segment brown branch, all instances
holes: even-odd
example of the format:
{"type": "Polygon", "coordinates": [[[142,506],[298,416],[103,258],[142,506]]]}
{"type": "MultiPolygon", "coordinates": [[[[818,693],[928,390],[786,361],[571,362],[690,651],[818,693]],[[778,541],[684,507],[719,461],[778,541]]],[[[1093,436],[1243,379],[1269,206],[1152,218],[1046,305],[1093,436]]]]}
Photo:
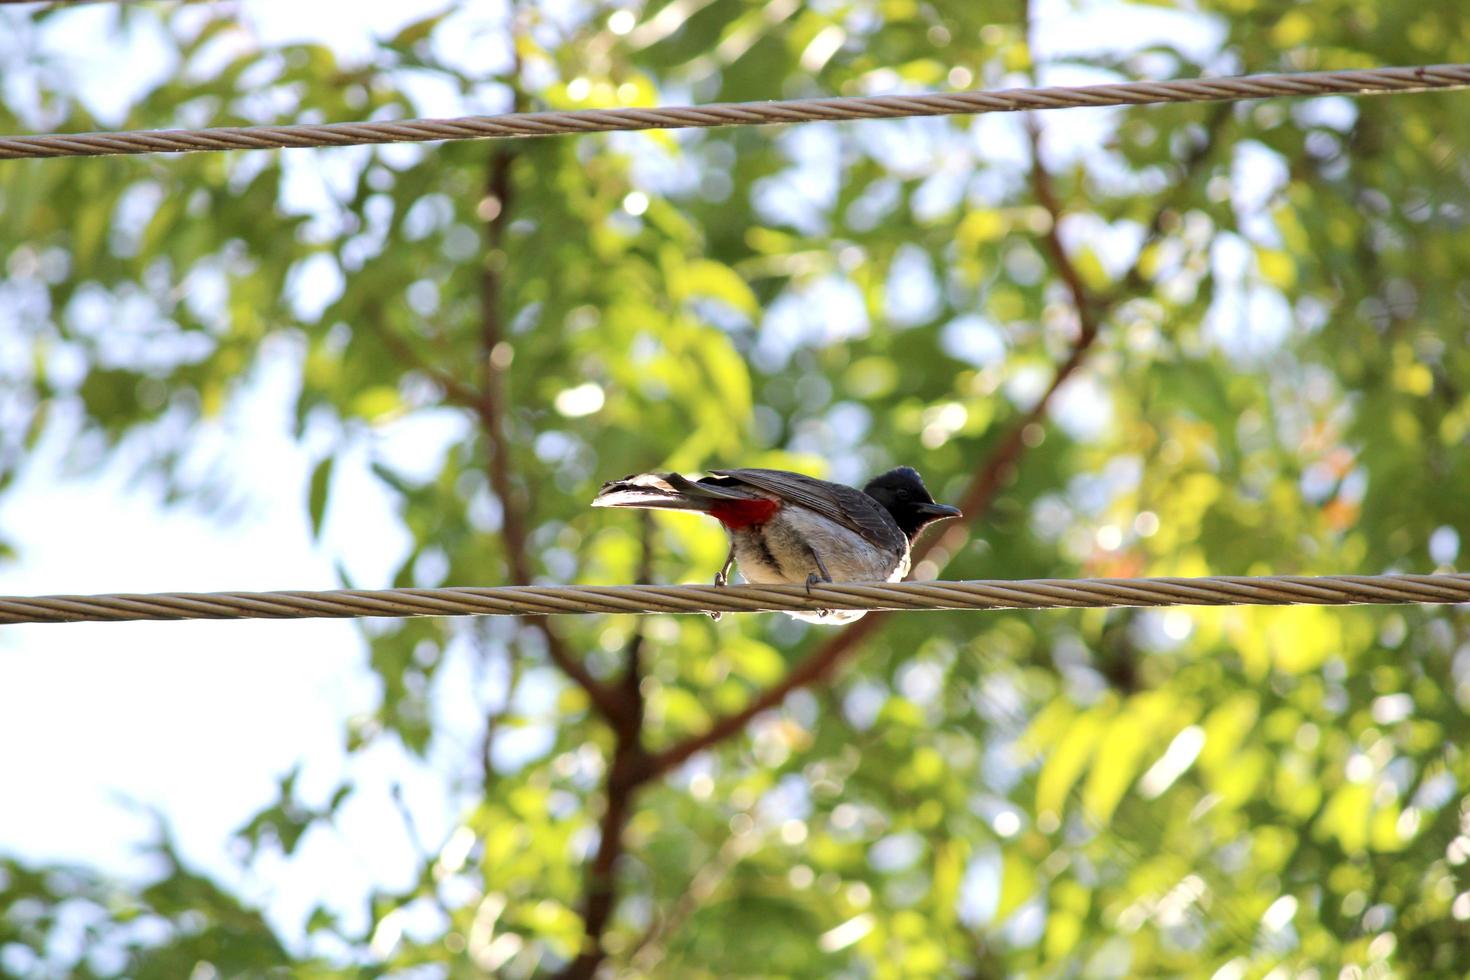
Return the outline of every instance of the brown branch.
{"type": "MultiPolygon", "coordinates": [[[[891,614],[873,611],[835,635],[744,708],[716,720],[707,730],[653,756],[651,765],[657,774],[669,771],[696,754],[738,733],[757,715],[782,703],[791,692],[826,679],[860,643],[875,631],[891,614]]],[[[1024,417],[1015,424],[974,475],[960,502],[963,518],[953,522],[941,536],[915,551],[916,563],[943,549],[943,559],[937,563],[941,570],[974,526],[988,511],[1004,481],[1026,449],[1025,429],[1043,418],[1056,391],[1081,366],[1097,334],[1096,330],[1078,339],[1066,361],[1057,370],[1048,389],[1024,417]]]]}
{"type": "Polygon", "coordinates": [[[614,876],[616,863],[623,851],[623,836],[637,791],[646,780],[647,758],[634,742],[632,749],[619,737],[609,772],[606,807],[601,821],[599,847],[588,869],[588,881],[582,912],[584,927],[583,947],[579,954],[558,976],[563,980],[590,980],[607,955],[601,941],[617,899],[614,876]]]}
{"type": "MultiPolygon", "coordinates": [[[[1093,296],[1060,239],[1059,226],[1064,211],[1039,152],[1039,134],[1033,125],[1033,193],[1052,218],[1044,240],[1053,271],[1069,292],[1078,317],[1078,333],[1044,393],[1011,428],[976,470],[959,503],[965,518],[948,523],[942,533],[914,550],[914,567],[927,560],[934,566],[929,574],[938,575],[963,545],[975,525],[986,515],[1027,449],[1026,429],[1043,421],[1057,392],[1083,366],[1099,334],[1102,318],[1114,301],[1093,296]]],[[[885,623],[888,613],[873,612],[835,634],[773,686],[760,693],[746,707],[716,720],[708,729],[655,755],[650,762],[656,773],[668,772],[693,756],[742,731],[754,716],[781,704],[792,691],[826,680],[867,637],[885,623]]],[[[1173,203],[1172,193],[1150,224],[1150,236],[1156,236],[1164,223],[1163,211],[1173,203]]],[[[1179,186],[1189,182],[1208,150],[1201,150],[1186,169],[1179,186]]]]}
{"type": "MultiPolygon", "coordinates": [[[[606,807],[601,820],[599,847],[589,867],[583,906],[584,939],[580,953],[559,975],[564,980],[590,980],[607,955],[602,941],[618,899],[615,874],[617,862],[624,850],[623,836],[639,789],[655,775],[642,742],[645,703],[642,691],[642,663],[645,642],[644,617],[638,618],[626,650],[625,666],[619,686],[620,711],[613,723],[615,741],[606,787],[606,807]]],[[[652,579],[652,515],[646,511],[641,513],[641,541],[640,582],[652,579]]]]}
{"type": "MultiPolygon", "coordinates": [[[[506,403],[504,377],[512,359],[504,329],[502,303],[505,232],[513,199],[511,171],[516,154],[502,147],[491,154],[486,183],[486,196],[495,203],[485,225],[486,253],[481,276],[481,354],[483,361],[483,376],[478,400],[473,404],[489,447],[487,474],[493,491],[501,504],[501,532],[512,584],[524,586],[532,584],[533,576],[528,543],[530,522],[529,507],[516,487],[512,472],[510,441],[505,427],[506,403]]],[[[526,620],[543,635],[550,660],[587,694],[597,712],[609,722],[618,722],[622,701],[591,673],[544,617],[526,620]]]]}
{"type": "Polygon", "coordinates": [[[1045,419],[1055,394],[1084,363],[1097,334],[1079,335],[1067,358],[1057,369],[1046,391],[1018,422],[1013,425],[973,477],[958,505],[966,516],[966,520],[949,522],[941,533],[915,550],[914,565],[929,561],[934,566],[930,574],[937,576],[964,544],[979,517],[987,513],[1003,485],[1012,477],[1027,447],[1025,439],[1026,430],[1045,419]]]}
{"type": "MultiPolygon", "coordinates": [[[[1034,195],[1049,214],[1049,227],[1044,237],[1051,265],[1070,293],[1080,328],[1066,360],[1058,367],[1049,386],[1020,422],[1013,426],[966,491],[959,504],[965,514],[987,510],[1025,450],[1024,436],[1028,427],[1042,422],[1057,391],[1081,367],[1096,339],[1104,315],[1145,285],[1141,269],[1145,251],[1162,235],[1167,218],[1187,192],[1205,162],[1209,159],[1230,116],[1229,106],[1221,106],[1211,115],[1204,138],[1185,159],[1179,177],[1156,205],[1135,258],[1114,291],[1100,298],[1088,290],[1063,244],[1058,229],[1065,210],[1055,192],[1052,179],[1040,156],[1040,131],[1032,120],[1027,126],[1032,146],[1032,180],[1034,195]]],[[[967,540],[972,523],[950,522],[941,534],[916,551],[913,561],[915,567],[932,555],[935,577],[967,540]]]]}
{"type": "MultiPolygon", "coordinates": [[[[755,716],[781,704],[792,691],[823,681],[886,620],[887,613],[873,612],[833,636],[780,681],[757,696],[744,708],[716,720],[707,730],[650,757],[640,742],[643,706],[639,685],[642,633],[636,632],[630,645],[622,695],[632,717],[612,719],[616,737],[598,851],[589,869],[589,881],[584,908],[585,948],[561,975],[579,980],[592,977],[606,956],[601,941],[617,899],[613,874],[623,848],[622,838],[636,793],[643,784],[666,773],[694,755],[742,731],[755,716]]],[[[948,526],[943,534],[915,550],[914,565],[933,556],[936,576],[962,546],[972,527],[986,514],[1027,449],[1026,431],[1044,420],[1057,392],[1080,369],[1096,342],[1105,312],[1142,281],[1140,270],[1144,248],[1158,237],[1164,226],[1166,213],[1213,147],[1220,125],[1229,114],[1217,113],[1205,142],[1188,161],[1170,196],[1158,207],[1135,261],[1123,279],[1122,292],[1102,299],[1091,294],[1060,238],[1059,227],[1063,210],[1039,153],[1039,132],[1033,127],[1033,191],[1052,219],[1044,239],[1052,268],[1069,293],[1078,317],[1078,333],[1047,389],[1007,433],[974,474],[959,503],[966,517],[948,526]]],[[[650,580],[648,524],[644,523],[644,580],[650,580]]],[[[640,949],[666,930],[651,930],[638,945],[640,949]]]]}
{"type": "Polygon", "coordinates": [[[780,704],[793,691],[817,682],[830,674],[847,655],[882,623],[887,614],[876,611],[842,629],[816,651],[799,663],[780,681],[760,694],[746,707],[718,719],[704,732],[689,738],[653,756],[650,762],[653,770],[660,774],[675,768],[694,755],[738,733],[757,715],[780,704]]]}
{"type": "Polygon", "coordinates": [[[384,323],[379,323],[378,336],[396,359],[407,364],[409,369],[424,375],[440,389],[447,401],[460,407],[477,410],[483,396],[474,386],[467,384],[428,360],[409,342],[384,323]]]}
{"type": "Polygon", "coordinates": [[[506,401],[504,375],[511,362],[511,348],[505,346],[502,309],[502,282],[505,254],[502,245],[512,199],[511,169],[515,155],[506,149],[492,153],[486,184],[486,196],[496,202],[494,214],[486,223],[486,254],[481,273],[481,350],[483,375],[479,397],[475,406],[490,447],[486,471],[492,487],[502,506],[502,531],[512,580],[517,584],[529,584],[533,577],[527,548],[529,519],[523,499],[515,487],[511,469],[510,446],[504,423],[506,401]]]}
{"type": "MultiPolygon", "coordinates": [[[[621,687],[624,704],[629,712],[637,715],[635,724],[629,726],[636,730],[641,727],[644,700],[641,688],[645,639],[646,617],[637,617],[634,622],[633,632],[627,651],[625,668],[621,687]]],[[[635,581],[642,582],[653,582],[654,522],[652,512],[647,510],[638,511],[640,558],[635,581]]]]}
{"type": "Polygon", "coordinates": [[[1053,271],[1061,280],[1069,292],[1079,323],[1078,347],[1089,346],[1098,331],[1099,312],[1094,299],[1062,242],[1059,228],[1063,214],[1063,208],[1056,194],[1051,177],[1041,158],[1041,130],[1034,116],[1027,116],[1026,127],[1030,139],[1032,160],[1031,179],[1033,192],[1038,201],[1048,213],[1049,218],[1043,238],[1053,271]]]}
{"type": "MultiPolygon", "coordinates": [[[[623,836],[639,788],[653,777],[642,742],[644,706],[641,684],[644,637],[642,619],[637,622],[626,653],[626,666],[617,687],[597,680],[567,646],[545,616],[528,620],[544,637],[550,659],[586,693],[598,712],[614,731],[614,749],[607,772],[606,805],[601,821],[599,847],[587,869],[587,884],[583,902],[584,943],[578,955],[559,975],[568,980],[590,980],[607,955],[602,940],[617,900],[615,869],[623,850],[623,836]]],[[[506,262],[505,235],[513,202],[512,166],[516,155],[507,147],[492,151],[486,179],[484,205],[486,254],[481,276],[481,348],[483,378],[476,409],[490,450],[486,471],[492,488],[502,505],[502,533],[510,575],[517,585],[530,585],[533,578],[529,549],[530,507],[514,485],[506,424],[505,374],[514,359],[503,322],[503,275],[506,262]]],[[[642,568],[651,562],[652,521],[644,514],[642,568]]],[[[524,94],[514,82],[514,111],[524,111],[524,94]]],[[[512,78],[520,78],[518,54],[512,78]]]]}
{"type": "Polygon", "coordinates": [[[1110,304],[1091,294],[1061,239],[1059,228],[1064,211],[1040,152],[1041,132],[1032,119],[1027,124],[1032,154],[1031,186],[1038,201],[1048,213],[1048,227],[1043,237],[1050,265],[1067,290],[1078,319],[1078,331],[1066,359],[1058,366],[1048,387],[1028,411],[1007,433],[975,476],[958,504],[968,519],[949,523],[941,534],[916,551],[913,561],[915,567],[933,555],[931,575],[937,575],[963,546],[975,522],[969,515],[986,513],[1005,482],[1009,480],[1026,448],[1026,429],[1044,420],[1056,393],[1082,365],[1098,337],[1101,319],[1110,304]]]}

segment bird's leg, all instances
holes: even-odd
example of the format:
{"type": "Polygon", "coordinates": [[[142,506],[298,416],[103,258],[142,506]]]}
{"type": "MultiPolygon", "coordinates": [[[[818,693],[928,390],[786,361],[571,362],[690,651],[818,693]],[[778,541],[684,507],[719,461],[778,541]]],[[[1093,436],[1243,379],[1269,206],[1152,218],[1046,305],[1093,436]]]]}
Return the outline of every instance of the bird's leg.
{"type": "MultiPolygon", "coordinates": [[[[729,552],[721,570],[715,575],[714,586],[718,588],[724,588],[728,583],[729,574],[735,560],[735,546],[732,540],[729,552]]],[[[723,614],[718,611],[712,611],[708,613],[712,620],[717,622],[721,619],[723,614]]]]}
{"type": "Polygon", "coordinates": [[[735,561],[736,555],[734,542],[732,541],[727,557],[721,569],[714,578],[714,585],[717,587],[725,587],[728,583],[728,579],[730,571],[735,561]]]}
{"type": "Polygon", "coordinates": [[[808,551],[815,562],[819,571],[810,573],[807,578],[806,585],[809,594],[812,586],[820,582],[833,583],[833,579],[820,556],[814,549],[808,547],[808,551]]]}
{"type": "MultiPolygon", "coordinates": [[[[833,582],[832,577],[827,569],[820,556],[815,550],[808,546],[808,551],[815,562],[819,571],[809,573],[805,582],[807,594],[810,595],[813,585],[823,582],[829,583],[833,582]]],[[[823,616],[828,615],[831,611],[823,609],[817,611],[823,616]]]]}

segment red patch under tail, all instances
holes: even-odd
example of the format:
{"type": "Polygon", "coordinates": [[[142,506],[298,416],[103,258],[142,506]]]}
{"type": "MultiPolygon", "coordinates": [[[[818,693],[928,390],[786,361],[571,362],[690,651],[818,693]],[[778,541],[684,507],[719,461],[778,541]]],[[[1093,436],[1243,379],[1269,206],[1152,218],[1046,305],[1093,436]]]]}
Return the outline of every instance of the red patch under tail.
{"type": "Polygon", "coordinates": [[[781,506],[778,501],[760,498],[737,500],[723,500],[711,505],[709,513],[723,524],[727,529],[734,530],[762,524],[775,515],[781,506]]]}

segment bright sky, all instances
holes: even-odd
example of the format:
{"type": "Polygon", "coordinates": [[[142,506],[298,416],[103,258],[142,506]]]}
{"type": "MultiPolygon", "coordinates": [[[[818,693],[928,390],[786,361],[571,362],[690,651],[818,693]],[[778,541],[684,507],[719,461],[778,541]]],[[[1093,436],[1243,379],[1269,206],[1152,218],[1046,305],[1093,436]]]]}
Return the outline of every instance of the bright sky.
{"type": "MultiPolygon", "coordinates": [[[[426,766],[384,741],[349,763],[343,747],[347,720],[376,703],[375,681],[365,665],[364,644],[353,624],[331,621],[237,623],[87,624],[0,628],[0,745],[0,791],[9,802],[0,829],[0,850],[37,862],[77,862],[128,876],[147,874],[133,846],[155,833],[148,810],[163,816],[190,862],[259,900],[287,937],[298,937],[310,907],[321,900],[360,926],[363,893],[374,884],[403,888],[417,864],[389,787],[400,782],[424,842],[434,848],[446,841],[465,802],[449,790],[467,757],[465,746],[446,738],[426,766]],[[279,778],[299,763],[303,798],[321,804],[346,775],[360,785],[332,831],[312,831],[293,860],[268,862],[257,879],[244,879],[228,848],[231,833],[274,796],[279,778]]],[[[286,415],[297,351],[277,348],[222,427],[201,439],[198,452],[225,465],[244,505],[228,521],[165,505],[155,487],[130,485],[123,465],[77,479],[64,472],[65,424],[57,425],[0,504],[0,527],[18,546],[20,560],[0,566],[0,594],[336,587],[333,563],[340,561],[360,586],[383,586],[409,543],[366,465],[370,450],[405,470],[429,470],[461,428],[451,416],[435,416],[394,427],[337,466],[337,487],[321,544],[313,543],[305,510],[305,485],[316,447],[294,444],[286,415]]],[[[1074,8],[1064,0],[1038,3],[1040,55],[1054,57],[1087,50],[1133,48],[1166,39],[1206,54],[1219,46],[1219,31],[1204,17],[1098,0],[1074,8]]],[[[106,5],[90,5],[54,18],[42,41],[75,63],[80,90],[98,112],[114,116],[140,86],[172,67],[143,19],[125,47],[109,42],[106,5]]],[[[243,0],[237,6],[265,43],[310,39],[329,43],[349,59],[370,50],[370,41],[443,4],[317,4],[280,0],[243,0]]],[[[437,681],[449,732],[473,733],[487,693],[460,649],[437,681]]],[[[1062,155],[1092,145],[1108,123],[1105,112],[1069,114],[1065,137],[1048,147],[1062,155]]],[[[423,114],[446,115],[495,109],[445,89],[412,90],[423,114]]],[[[1102,394],[1078,385],[1062,408],[1063,424],[1090,425],[1102,394]]],[[[500,5],[467,3],[458,9],[467,36],[491,37],[500,5]]],[[[986,120],[997,156],[1016,144],[1016,116],[986,120]]],[[[983,321],[958,326],[961,346],[982,351],[997,342],[983,321]]],[[[1096,80],[1096,76],[1060,66],[1042,80],[1061,85],[1096,80]]],[[[292,166],[319,183],[310,154],[295,154],[292,166]]],[[[0,35],[26,14],[0,12],[0,35]]],[[[301,303],[330,284],[302,283],[301,303]]],[[[475,44],[463,43],[462,57],[484,58],[475,44]]]]}

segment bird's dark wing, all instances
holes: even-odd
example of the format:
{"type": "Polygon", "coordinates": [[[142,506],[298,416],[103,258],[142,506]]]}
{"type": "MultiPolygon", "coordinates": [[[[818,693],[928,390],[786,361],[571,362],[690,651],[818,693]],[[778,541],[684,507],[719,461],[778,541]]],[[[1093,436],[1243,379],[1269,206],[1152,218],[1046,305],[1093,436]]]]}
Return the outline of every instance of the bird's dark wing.
{"type": "Polygon", "coordinates": [[[906,547],[907,539],[889,513],[873,498],[854,488],[792,472],[767,469],[710,470],[714,476],[736,481],[773,494],[785,501],[808,508],[860,535],[877,546],[901,554],[906,547]]]}

